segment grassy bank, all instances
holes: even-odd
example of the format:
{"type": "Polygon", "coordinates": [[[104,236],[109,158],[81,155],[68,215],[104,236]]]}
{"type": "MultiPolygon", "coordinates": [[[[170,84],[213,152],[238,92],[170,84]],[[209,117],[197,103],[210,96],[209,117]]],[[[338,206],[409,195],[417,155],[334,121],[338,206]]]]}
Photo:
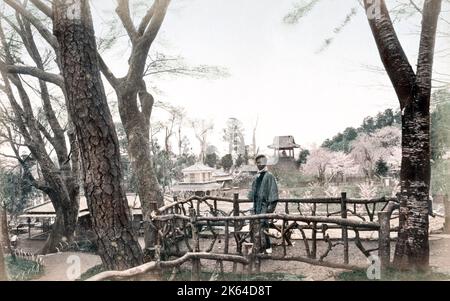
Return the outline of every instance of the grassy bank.
{"type": "Polygon", "coordinates": [[[15,258],[15,259],[11,256],[7,256],[5,259],[10,280],[17,281],[27,281],[32,280],[40,276],[43,272],[43,268],[36,262],[19,258],[15,258]]]}

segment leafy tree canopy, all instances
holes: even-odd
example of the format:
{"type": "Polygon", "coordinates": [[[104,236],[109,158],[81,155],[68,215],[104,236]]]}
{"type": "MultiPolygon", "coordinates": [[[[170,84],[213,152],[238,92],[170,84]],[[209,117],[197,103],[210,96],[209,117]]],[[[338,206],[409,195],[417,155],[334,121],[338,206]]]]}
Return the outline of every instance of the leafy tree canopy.
{"type": "Polygon", "coordinates": [[[370,134],[376,131],[385,127],[400,125],[401,123],[401,113],[399,110],[395,112],[391,109],[386,109],[385,111],[379,113],[374,117],[369,116],[364,119],[360,127],[356,128],[350,127],[346,128],[342,133],[338,133],[337,135],[330,139],[325,140],[325,142],[321,146],[335,152],[341,152],[349,153],[351,149],[351,144],[357,137],[359,133],[363,133],[370,134]]]}

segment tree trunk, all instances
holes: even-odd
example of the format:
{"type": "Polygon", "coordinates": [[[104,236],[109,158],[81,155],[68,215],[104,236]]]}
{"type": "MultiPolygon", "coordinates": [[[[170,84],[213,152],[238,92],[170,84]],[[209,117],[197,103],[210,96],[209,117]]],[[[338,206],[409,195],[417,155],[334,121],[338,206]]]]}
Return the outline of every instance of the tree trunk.
{"type": "MultiPolygon", "coordinates": [[[[61,251],[64,246],[74,241],[74,237],[78,218],[79,204],[74,204],[66,206],[61,205],[62,203],[60,199],[58,200],[53,200],[52,203],[55,209],[56,217],[49,236],[46,242],[42,248],[39,252],[41,254],[47,254],[57,252],[58,250],[61,251]]],[[[50,193],[50,197],[54,199],[55,197],[50,193]]]]}
{"type": "Polygon", "coordinates": [[[101,58],[100,63],[103,73],[117,93],[120,117],[128,138],[130,158],[137,176],[138,192],[140,199],[145,223],[146,247],[152,247],[154,233],[148,233],[152,228],[149,222],[150,213],[163,203],[163,194],[157,179],[152,162],[150,142],[150,119],[154,102],[152,95],[147,91],[144,79],[145,67],[149,51],[163,23],[170,0],[156,0],[153,4],[141,22],[137,30],[131,19],[128,1],[118,1],[118,6],[116,10],[129,36],[132,46],[131,54],[128,61],[129,67],[127,75],[123,78],[117,80],[101,58]]]}
{"type": "MultiPolygon", "coordinates": [[[[150,215],[152,212],[163,206],[163,194],[155,174],[151,157],[149,153],[150,149],[147,141],[144,143],[137,143],[136,145],[143,145],[147,148],[148,144],[148,153],[140,149],[136,153],[136,149],[130,152],[133,156],[134,160],[133,161],[134,171],[136,172],[138,187],[138,193],[140,197],[144,224],[144,233],[145,249],[152,248],[156,242],[156,234],[152,225],[150,215]]],[[[133,139],[130,140],[130,145],[134,144],[133,139]]]]}
{"type": "Polygon", "coordinates": [[[0,204],[0,242],[2,246],[3,252],[5,254],[11,254],[11,244],[10,244],[8,228],[7,213],[6,209],[2,206],[0,204]]]}
{"type": "Polygon", "coordinates": [[[406,269],[414,266],[421,270],[426,270],[429,265],[428,217],[429,211],[428,203],[430,184],[430,132],[429,112],[420,112],[412,106],[406,108],[404,112],[402,124],[402,154],[401,177],[400,222],[400,226],[394,260],[394,265],[401,269],[406,269]]]}
{"type": "Polygon", "coordinates": [[[182,149],[182,141],[181,126],[179,126],[178,131],[178,155],[181,156],[183,152],[182,149]]]}
{"type": "MultiPolygon", "coordinates": [[[[39,132],[35,127],[36,120],[34,118],[31,109],[28,109],[28,118],[26,123],[19,118],[16,119],[16,125],[23,136],[26,143],[34,159],[38,162],[43,181],[35,179],[25,161],[21,160],[17,150],[12,143],[13,149],[22,165],[24,176],[29,178],[33,186],[47,194],[50,198],[55,210],[60,207],[66,208],[66,216],[72,216],[62,223],[62,225],[75,225],[79,208],[78,199],[78,186],[76,183],[76,176],[70,173],[70,169],[65,166],[57,168],[47,153],[44,142],[39,132]]],[[[48,241],[40,252],[42,255],[56,251],[55,247],[60,241],[55,240],[65,237],[67,241],[73,239],[73,232],[69,233],[74,227],[63,230],[58,227],[54,227],[59,233],[51,233],[48,241]]],[[[3,71],[2,76],[5,81],[5,85],[7,88],[7,95],[14,110],[15,116],[20,116],[22,112],[15,98],[6,75],[3,71]]],[[[14,81],[14,83],[18,90],[22,102],[25,108],[31,108],[31,104],[27,94],[17,76],[14,81]]],[[[3,41],[4,35],[0,28],[0,35],[3,41]]]]}
{"type": "Polygon", "coordinates": [[[443,231],[446,234],[450,234],[450,200],[448,194],[445,194],[443,198],[444,210],[445,215],[445,219],[443,231]]]}
{"type": "Polygon", "coordinates": [[[410,101],[404,102],[402,122],[402,154],[401,181],[400,227],[393,265],[401,269],[407,269],[429,270],[429,241],[428,237],[429,223],[428,217],[429,213],[428,203],[429,199],[431,170],[430,113],[431,84],[437,24],[441,9],[442,0],[425,0],[422,12],[423,17],[417,68],[417,74],[414,80],[414,85],[410,91],[410,101]]]}
{"type": "MultiPolygon", "coordinates": [[[[14,73],[8,75],[2,70],[2,76],[5,83],[6,92],[15,116],[14,123],[22,136],[33,157],[37,162],[39,167],[38,171],[39,179],[35,179],[26,162],[22,160],[17,147],[11,142],[11,147],[17,158],[24,168],[26,175],[34,186],[48,195],[57,213],[57,222],[54,227],[55,233],[51,233],[48,241],[40,252],[44,254],[56,251],[56,247],[62,240],[69,242],[73,240],[79,205],[79,188],[78,179],[79,175],[77,162],[78,158],[77,144],[73,135],[68,135],[72,148],[70,156],[66,144],[65,132],[60,125],[52,106],[47,85],[43,80],[39,80],[41,96],[45,116],[53,134],[52,136],[43,126],[39,127],[39,120],[35,118],[30,98],[23,86],[21,78],[14,73]],[[58,161],[58,165],[54,163],[49,154],[43,136],[54,148],[58,161]],[[11,86],[10,81],[16,86],[21,105],[17,102],[11,86]],[[27,118],[18,118],[25,113],[27,118]],[[69,156],[71,157],[72,167],[68,160],[69,156]],[[61,212],[56,208],[64,208],[61,212]]],[[[34,40],[29,20],[20,18],[17,14],[17,20],[22,30],[20,36],[30,56],[40,70],[44,70],[44,64],[34,40]]],[[[6,62],[12,65],[16,62],[9,50],[8,44],[4,35],[3,29],[0,24],[0,37],[5,54],[6,62]]]]}
{"type": "Polygon", "coordinates": [[[430,145],[430,103],[435,41],[442,0],[425,0],[422,12],[422,28],[416,74],[413,70],[396,34],[384,0],[376,1],[364,0],[369,22],[384,66],[390,78],[399,100],[402,111],[402,160],[400,180],[401,182],[399,228],[398,238],[394,258],[394,265],[401,269],[408,269],[427,270],[429,266],[428,216],[429,212],[428,201],[429,197],[431,168],[430,163],[431,156],[430,145]]]}
{"type": "MultiPolygon", "coordinates": [[[[46,181],[49,186],[43,189],[43,190],[48,196],[54,208],[56,216],[52,229],[46,243],[39,252],[41,254],[53,253],[57,251],[57,246],[60,250],[60,243],[70,243],[74,241],[76,227],[78,218],[79,206],[79,189],[78,184],[75,183],[77,178],[76,176],[72,176],[70,169],[62,168],[56,174],[53,169],[53,166],[49,166],[50,163],[41,165],[42,176],[46,181]]],[[[26,173],[29,173],[28,168],[26,173]]],[[[41,159],[40,161],[45,161],[41,159]]]]}
{"type": "Polygon", "coordinates": [[[4,247],[2,243],[2,241],[0,241],[0,281],[8,281],[7,271],[6,270],[6,263],[4,253],[4,247]]]}
{"type": "Polygon", "coordinates": [[[106,96],[99,69],[96,43],[89,3],[87,0],[77,0],[73,1],[57,0],[53,2],[54,32],[60,45],[61,55],[61,63],[67,96],[69,114],[74,124],[81,157],[82,173],[85,193],[92,219],[93,229],[98,241],[99,253],[106,268],[112,270],[123,270],[143,263],[143,254],[132,227],[129,206],[121,183],[122,177],[119,143],[107,102],[106,96]]]}
{"type": "Polygon", "coordinates": [[[144,224],[144,233],[145,249],[152,248],[155,243],[156,236],[150,220],[150,215],[152,211],[156,210],[163,205],[163,194],[154,171],[153,161],[150,153],[149,124],[141,112],[133,111],[129,104],[137,101],[136,96],[133,92],[128,95],[123,95],[119,101],[119,108],[122,122],[127,135],[128,143],[128,150],[131,162],[137,179],[138,193],[140,199],[144,224]]]}
{"type": "Polygon", "coordinates": [[[8,224],[6,216],[6,209],[1,206],[0,204],[0,281],[7,281],[8,279],[6,272],[6,266],[5,255],[10,254],[11,254],[11,244],[9,241],[8,224]]]}

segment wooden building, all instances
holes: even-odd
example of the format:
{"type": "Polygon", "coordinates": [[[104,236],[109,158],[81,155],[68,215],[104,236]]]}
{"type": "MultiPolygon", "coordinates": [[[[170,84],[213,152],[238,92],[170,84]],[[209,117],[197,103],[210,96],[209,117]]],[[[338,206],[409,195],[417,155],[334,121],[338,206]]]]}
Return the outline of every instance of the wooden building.
{"type": "Polygon", "coordinates": [[[271,167],[279,169],[295,169],[296,167],[295,150],[301,148],[300,145],[296,144],[293,136],[276,136],[273,141],[273,144],[269,145],[269,148],[274,150],[274,157],[270,159],[268,165],[271,165],[271,167]]]}
{"type": "Polygon", "coordinates": [[[214,191],[218,191],[222,187],[216,180],[213,175],[216,170],[210,167],[200,163],[198,163],[182,170],[183,176],[183,181],[176,184],[172,187],[172,192],[186,196],[191,195],[204,196],[214,191]]]}
{"type": "MultiPolygon", "coordinates": [[[[23,214],[19,216],[19,219],[24,220],[31,219],[35,222],[38,222],[43,225],[42,229],[44,233],[48,232],[50,230],[50,226],[54,223],[56,215],[52,202],[45,202],[45,203],[25,209],[23,214]]],[[[86,198],[82,195],[80,198],[77,231],[77,236],[84,235],[92,229],[92,224],[86,198]]],[[[142,216],[142,212],[140,200],[138,194],[127,194],[127,199],[130,212],[135,230],[139,230],[141,226],[142,216]]],[[[171,203],[172,199],[165,195],[165,204],[171,203]]]]}

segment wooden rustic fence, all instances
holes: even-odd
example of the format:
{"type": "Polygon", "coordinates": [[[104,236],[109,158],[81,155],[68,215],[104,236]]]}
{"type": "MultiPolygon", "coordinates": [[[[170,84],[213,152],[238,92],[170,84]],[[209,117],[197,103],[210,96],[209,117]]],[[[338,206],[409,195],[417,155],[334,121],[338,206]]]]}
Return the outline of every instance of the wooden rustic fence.
{"type": "Polygon", "coordinates": [[[152,216],[152,222],[157,231],[157,241],[155,249],[155,260],[138,267],[125,271],[112,271],[101,273],[88,280],[94,281],[112,279],[130,279],[151,271],[173,268],[172,277],[183,263],[190,261],[192,265],[191,280],[199,280],[201,272],[201,260],[216,260],[215,271],[224,272],[224,262],[233,262],[233,272],[237,272],[238,267],[241,263],[243,273],[259,273],[264,260],[293,261],[334,268],[353,270],[368,268],[351,262],[349,254],[349,246],[352,242],[364,256],[369,257],[373,254],[378,254],[383,269],[390,264],[390,232],[398,230],[391,227],[390,221],[398,217],[392,214],[398,207],[398,200],[394,198],[383,198],[367,200],[347,198],[346,192],[339,197],[333,198],[289,199],[279,199],[276,213],[253,215],[249,210],[252,202],[247,199],[240,199],[238,194],[234,194],[233,198],[225,198],[209,196],[178,200],[175,196],[174,202],[155,211],[152,216]],[[268,234],[280,241],[281,252],[277,250],[276,255],[262,253],[261,240],[263,236],[261,224],[263,220],[268,221],[271,229],[268,234]],[[374,231],[378,233],[377,246],[371,249],[366,249],[360,234],[365,231],[374,231]],[[342,259],[327,260],[328,254],[338,246],[342,246],[342,259]],[[293,246],[293,234],[296,230],[302,243],[293,246]],[[304,255],[289,255],[294,248],[303,252],[304,255]],[[321,253],[318,247],[318,241],[325,242],[325,247],[321,253]],[[353,237],[348,236],[353,232],[353,237]]]}
{"type": "MultiPolygon", "coordinates": [[[[346,269],[358,269],[365,268],[349,262],[349,244],[353,243],[366,257],[370,257],[373,252],[378,251],[382,266],[387,266],[390,261],[390,232],[397,229],[390,227],[390,219],[395,218],[392,214],[398,203],[396,198],[384,198],[368,200],[347,198],[346,193],[342,193],[340,198],[289,199],[280,199],[278,208],[283,208],[282,212],[267,214],[252,215],[241,206],[251,204],[251,200],[241,199],[236,193],[232,199],[208,196],[179,200],[175,198],[173,203],[159,209],[153,217],[153,222],[158,231],[159,255],[166,259],[172,256],[180,257],[188,253],[210,253],[209,259],[214,259],[214,255],[221,255],[216,264],[223,272],[223,258],[241,256],[241,262],[245,259],[245,272],[259,272],[262,260],[298,261],[316,265],[346,269]],[[268,220],[273,232],[268,234],[281,240],[282,254],[277,256],[261,252],[262,220],[268,220]],[[288,246],[292,246],[292,234],[295,229],[299,232],[303,243],[305,256],[292,256],[288,254],[288,246]],[[364,231],[378,231],[378,247],[371,249],[366,249],[359,234],[364,231]],[[342,262],[334,262],[325,260],[332,249],[339,245],[343,246],[342,262]],[[327,247],[325,251],[318,255],[318,240],[324,241],[327,247]],[[327,233],[334,229],[340,229],[340,237],[332,237],[327,233]],[[223,252],[215,247],[217,241],[224,239],[223,252]],[[354,231],[354,237],[349,239],[349,231],[354,231]],[[201,248],[201,241],[208,243],[201,248]],[[201,239],[207,235],[208,240],[201,239]],[[224,207],[233,208],[227,211],[224,207]],[[320,233],[322,238],[317,238],[320,233]]],[[[200,272],[200,257],[192,258],[192,280],[198,279],[200,272]]],[[[236,272],[237,263],[232,268],[236,272]]]]}

